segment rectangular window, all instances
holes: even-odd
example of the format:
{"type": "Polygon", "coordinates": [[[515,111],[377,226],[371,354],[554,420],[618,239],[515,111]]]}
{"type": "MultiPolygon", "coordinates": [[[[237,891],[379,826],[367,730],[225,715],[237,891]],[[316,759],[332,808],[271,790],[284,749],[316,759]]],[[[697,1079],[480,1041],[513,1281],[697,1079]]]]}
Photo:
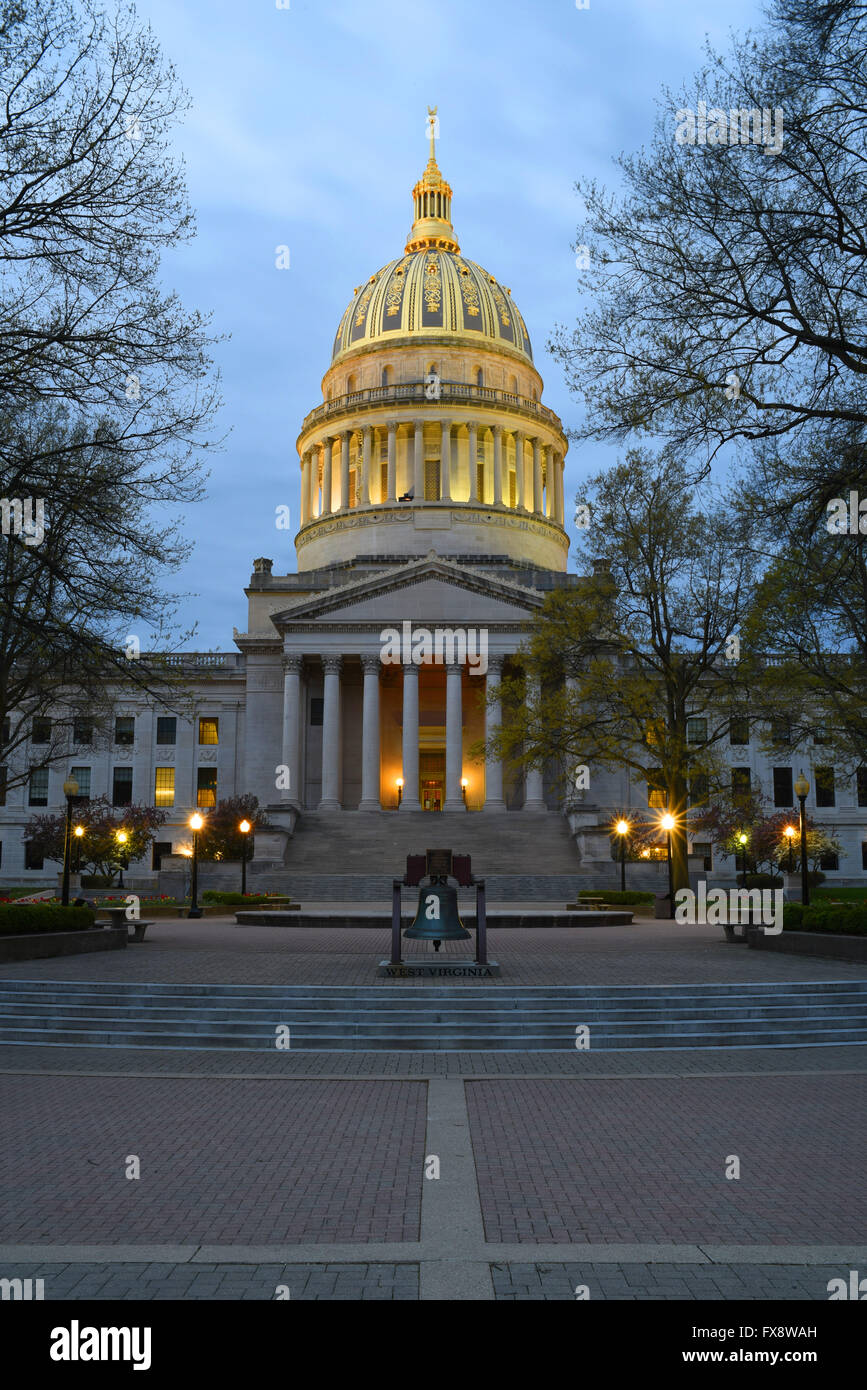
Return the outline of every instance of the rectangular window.
{"type": "Polygon", "coordinates": [[[424,459],[424,501],[440,501],[440,459],[424,459]]]}
{"type": "Polygon", "coordinates": [[[176,737],[177,719],[174,717],[157,717],[156,745],[176,745],[176,737]]]}
{"type": "Polygon", "coordinates": [[[707,775],[703,774],[694,774],[691,779],[689,787],[689,805],[696,805],[702,804],[707,801],[709,792],[709,784],[707,775]]]}
{"type": "Polygon", "coordinates": [[[748,745],[750,741],[749,718],[744,716],[733,716],[730,720],[730,745],[748,745]]]}
{"type": "Polygon", "coordinates": [[[171,855],[172,851],[172,846],[171,842],[153,842],[152,847],[152,869],[157,872],[160,868],[163,857],[171,855]]]}
{"type": "Polygon", "coordinates": [[[218,719],[211,717],[199,718],[198,727],[198,739],[199,745],[217,745],[219,741],[218,732],[218,719]]]}
{"type": "Polygon", "coordinates": [[[476,464],[477,476],[477,491],[479,502],[485,502],[485,463],[483,459],[479,459],[476,464]]]}
{"type": "Polygon", "coordinates": [[[771,741],[775,744],[783,746],[791,744],[791,728],[788,720],[772,720],[770,730],[771,741]]]}
{"type": "Polygon", "coordinates": [[[78,795],[80,798],[89,799],[91,795],[91,767],[79,767],[73,766],[70,770],[70,775],[78,784],[78,795]]]}
{"type": "Polygon", "coordinates": [[[73,742],[76,747],[86,747],[91,745],[93,741],[93,724],[91,720],[87,718],[81,717],[73,720],[73,742]]]}
{"type": "Polygon", "coordinates": [[[48,800],[49,771],[47,768],[31,770],[29,782],[29,790],[28,805],[33,806],[47,806],[48,800]]]}
{"type": "Polygon", "coordinates": [[[793,787],[793,776],[791,768],[773,768],[773,777],[774,807],[788,808],[794,806],[793,787]]]}
{"type": "Polygon", "coordinates": [[[514,509],[516,506],[517,486],[516,481],[516,473],[510,472],[508,476],[509,480],[508,496],[509,498],[508,503],[509,507],[514,509]]]}
{"type": "Polygon", "coordinates": [[[199,767],[197,771],[197,806],[202,807],[215,807],[217,798],[217,771],[213,768],[205,768],[199,767]]]}
{"type": "Polygon", "coordinates": [[[837,852],[829,852],[822,855],[819,860],[819,868],[824,871],[834,871],[839,869],[839,858],[837,852]]]}
{"type": "Polygon", "coordinates": [[[117,717],[115,720],[115,725],[114,744],[120,746],[132,746],[134,742],[135,726],[135,722],[134,717],[117,717]]]}
{"type": "Polygon", "coordinates": [[[703,858],[703,871],[712,871],[712,847],[710,842],[693,842],[690,853],[694,856],[703,858]]]}
{"type": "Polygon", "coordinates": [[[831,742],[828,730],[826,726],[819,726],[813,732],[813,743],[819,745],[825,745],[831,742]]]}
{"type": "Polygon", "coordinates": [[[749,767],[734,767],[732,771],[732,797],[736,800],[742,800],[749,797],[751,789],[751,773],[749,767]]]}
{"type": "Polygon", "coordinates": [[[42,871],[44,862],[42,855],[37,853],[31,846],[31,842],[25,841],[25,869],[31,870],[42,871]]]}
{"type": "Polygon", "coordinates": [[[867,841],[862,842],[862,869],[867,872],[867,841]]]}
{"type": "Polygon", "coordinates": [[[133,769],[129,767],[115,767],[113,771],[112,786],[112,804],[117,807],[132,805],[132,787],[133,769]]]}
{"type": "Polygon", "coordinates": [[[836,805],[834,767],[815,767],[816,793],[816,807],[832,807],[836,805]]]}
{"type": "Polygon", "coordinates": [[[311,697],[310,704],[310,726],[323,726],[324,706],[324,699],[321,697],[311,697]]]}
{"type": "Polygon", "coordinates": [[[693,716],[687,718],[687,744],[700,744],[707,742],[707,719],[704,717],[693,716]]]}
{"type": "Polygon", "coordinates": [[[665,783],[662,778],[661,769],[650,769],[647,774],[647,803],[649,808],[665,808],[667,799],[665,783]]]}
{"type": "Polygon", "coordinates": [[[857,772],[857,806],[862,807],[867,806],[867,768],[860,768],[857,772]]]}
{"type": "Polygon", "coordinates": [[[382,462],[380,468],[380,502],[383,503],[387,501],[388,497],[388,469],[387,462],[382,462]]]}
{"type": "Polygon", "coordinates": [[[0,766],[0,806],[6,806],[7,790],[8,771],[6,766],[0,766]]]}
{"type": "Polygon", "coordinates": [[[31,735],[31,739],[32,743],[42,745],[50,743],[51,734],[51,722],[50,718],[34,718],[32,722],[31,735]]]}
{"type": "Polygon", "coordinates": [[[354,508],[357,504],[357,475],[355,470],[351,468],[349,476],[349,507],[354,508]]]}
{"type": "Polygon", "coordinates": [[[158,807],[173,807],[175,799],[175,767],[156,767],[155,772],[154,805],[158,807]]]}
{"type": "Polygon", "coordinates": [[[2,730],[2,741],[3,745],[7,745],[10,741],[11,737],[11,719],[7,717],[3,719],[2,730]]]}

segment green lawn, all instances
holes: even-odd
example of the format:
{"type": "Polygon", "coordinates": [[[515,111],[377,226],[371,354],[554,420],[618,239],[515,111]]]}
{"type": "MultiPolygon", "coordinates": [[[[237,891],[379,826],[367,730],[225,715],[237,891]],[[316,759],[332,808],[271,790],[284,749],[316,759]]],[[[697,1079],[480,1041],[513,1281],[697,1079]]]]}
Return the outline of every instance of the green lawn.
{"type": "Polygon", "coordinates": [[[835,899],[848,902],[856,902],[867,901],[867,887],[842,887],[836,888],[823,886],[813,889],[811,896],[812,898],[828,900],[835,899]]]}

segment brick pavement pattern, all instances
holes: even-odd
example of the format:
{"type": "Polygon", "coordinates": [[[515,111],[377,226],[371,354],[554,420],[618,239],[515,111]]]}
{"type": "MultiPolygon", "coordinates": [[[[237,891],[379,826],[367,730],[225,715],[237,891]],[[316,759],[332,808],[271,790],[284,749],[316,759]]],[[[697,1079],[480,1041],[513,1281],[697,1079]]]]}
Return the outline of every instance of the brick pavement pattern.
{"type": "Polygon", "coordinates": [[[681,1264],[493,1264],[491,1265],[496,1300],[522,1301],[576,1301],[576,1289],[586,1285],[590,1301],[683,1300],[710,1301],[741,1300],[771,1301],[828,1300],[828,1281],[849,1273],[835,1266],[725,1264],[705,1266],[681,1264]]]}
{"type": "Polygon", "coordinates": [[[0,1079],[0,1109],[4,1115],[0,1159],[4,1178],[0,1200],[0,1242],[99,1243],[197,1241],[242,1244],[418,1240],[426,1115],[426,1086],[417,1082],[287,1080],[279,1085],[256,1080],[224,1080],[5,1076],[0,1079]],[[128,1154],[140,1157],[141,1178],[124,1176],[128,1154]]]}
{"type": "Polygon", "coordinates": [[[567,1241],[599,1243],[650,1242],[784,1245],[844,1243],[860,1237],[867,1227],[867,1192],[863,1180],[867,1141],[867,1077],[801,1077],[595,1079],[584,1084],[556,1079],[474,1080],[467,1082],[468,1108],[487,1240],[513,1242],[567,1241]],[[727,1156],[740,1157],[741,1179],[725,1179],[727,1156]]]}
{"type": "MultiPolygon", "coordinates": [[[[375,979],[375,965],[390,952],[389,928],[239,928],[226,919],[164,920],[155,923],[145,941],[119,952],[3,964],[0,978],[34,980],[68,980],[136,982],[355,985],[377,984],[406,991],[426,988],[424,978],[385,981],[375,979]]],[[[744,982],[865,979],[862,963],[777,955],[725,944],[721,927],[686,926],[647,920],[625,927],[490,930],[489,955],[501,963],[503,975],[489,982],[495,987],[574,984],[646,985],[700,982],[744,982]]],[[[473,956],[472,942],[443,942],[442,952],[450,958],[473,956]]],[[[430,944],[412,943],[412,954],[433,953],[430,944]]],[[[449,984],[472,986],[473,982],[459,978],[449,984]]]]}
{"type": "Polygon", "coordinates": [[[129,1300],[276,1301],[278,1286],[287,1287],[290,1301],[417,1301],[419,1294],[419,1265],[408,1263],[308,1264],[203,1264],[129,1263],[122,1265],[70,1263],[17,1263],[5,1272],[5,1278],[44,1278],[44,1301],[83,1300],[129,1300]]]}

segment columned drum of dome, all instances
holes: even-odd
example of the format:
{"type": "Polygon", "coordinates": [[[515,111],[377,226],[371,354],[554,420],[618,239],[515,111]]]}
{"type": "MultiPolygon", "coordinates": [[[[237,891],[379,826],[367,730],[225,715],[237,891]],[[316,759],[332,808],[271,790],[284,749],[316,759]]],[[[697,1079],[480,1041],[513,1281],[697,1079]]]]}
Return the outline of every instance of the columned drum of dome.
{"type": "Polygon", "coordinates": [[[541,402],[543,382],[533,363],[529,332],[509,289],[475,261],[463,256],[451,220],[452,190],[437,167],[432,138],[430,159],[413,192],[414,218],[404,252],[356,288],[335,335],[331,365],[322,380],[323,401],[306,416],[297,442],[302,478],[301,528],[295,542],[301,572],[368,556],[412,557],[432,550],[441,555],[499,555],[563,572],[569,543],[564,526],[563,471],[567,444],[559,418],[541,402]]]}

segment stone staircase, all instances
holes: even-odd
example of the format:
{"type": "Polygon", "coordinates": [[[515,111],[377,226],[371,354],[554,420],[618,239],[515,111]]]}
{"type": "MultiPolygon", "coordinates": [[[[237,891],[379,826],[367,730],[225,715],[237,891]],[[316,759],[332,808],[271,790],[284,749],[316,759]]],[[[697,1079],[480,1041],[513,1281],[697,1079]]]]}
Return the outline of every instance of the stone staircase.
{"type": "MultiPolygon", "coordinates": [[[[249,878],[250,889],[287,892],[297,901],[390,902],[393,878],[403,876],[407,854],[443,847],[471,855],[474,875],[486,879],[489,902],[562,902],[573,901],[580,889],[619,888],[619,867],[614,862],[589,869],[581,864],[566,818],[559,812],[535,815],[471,813],[461,814],[324,812],[302,812],[287,850],[285,869],[257,871],[254,860],[249,878]]],[[[628,886],[656,892],[666,891],[664,866],[630,865],[628,871],[628,886]]],[[[208,887],[213,866],[203,866],[203,883],[208,887]]]]}
{"type": "Polygon", "coordinates": [[[278,1027],[289,1025],[292,1052],[505,1051],[573,1052],[578,1026],[588,1025],[591,1051],[734,1047],[799,1047],[867,1043],[867,981],[643,986],[565,986],[516,988],[505,986],[353,986],[341,987],[103,983],[14,980],[0,984],[0,1043],[25,1045],[138,1047],[158,1049],[275,1051],[278,1027]]]}

